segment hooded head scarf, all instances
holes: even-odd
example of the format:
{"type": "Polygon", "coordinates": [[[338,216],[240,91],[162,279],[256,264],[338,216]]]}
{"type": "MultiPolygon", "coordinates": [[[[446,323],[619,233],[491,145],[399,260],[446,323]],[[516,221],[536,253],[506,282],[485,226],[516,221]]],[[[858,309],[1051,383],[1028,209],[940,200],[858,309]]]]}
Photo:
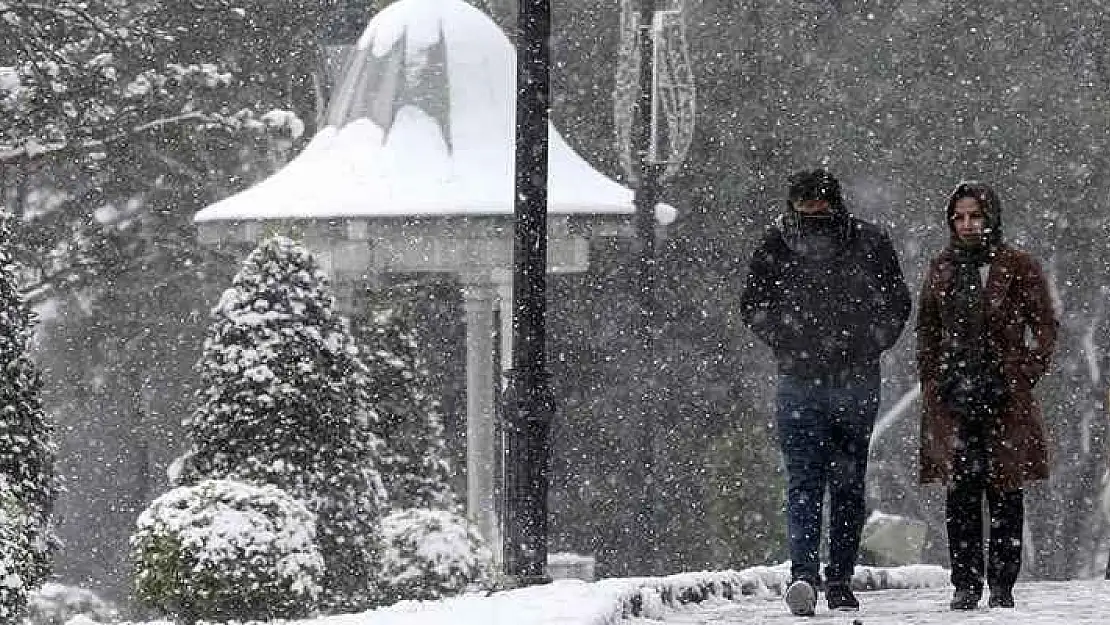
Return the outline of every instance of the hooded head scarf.
{"type": "Polygon", "coordinates": [[[987,251],[993,251],[1002,241],[1001,207],[999,198],[993,189],[985,183],[974,180],[961,182],[953,191],[949,197],[946,210],[946,218],[950,230],[952,244],[954,248],[985,247],[987,251]],[[954,219],[956,203],[961,199],[970,197],[976,200],[985,217],[983,241],[976,243],[968,244],[961,240],[956,233],[954,219]]]}

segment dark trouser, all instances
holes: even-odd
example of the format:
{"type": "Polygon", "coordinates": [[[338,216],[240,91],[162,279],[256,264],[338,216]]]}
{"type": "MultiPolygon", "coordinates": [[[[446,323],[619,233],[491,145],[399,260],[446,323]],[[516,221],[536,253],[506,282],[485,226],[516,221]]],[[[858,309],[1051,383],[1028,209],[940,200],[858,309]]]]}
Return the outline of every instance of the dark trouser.
{"type": "Polygon", "coordinates": [[[778,434],[788,477],[786,506],[789,544],[793,579],[803,578],[819,584],[819,549],[824,495],[827,487],[830,497],[829,561],[824,574],[829,581],[847,581],[853,575],[866,514],[864,485],[871,434],[878,409],[880,386],[879,372],[877,366],[857,375],[818,380],[780,375],[776,401],[778,434]]]}
{"type": "Polygon", "coordinates": [[[990,485],[989,464],[985,427],[980,424],[964,425],[961,439],[965,444],[954,466],[954,475],[947,494],[946,518],[951,566],[951,580],[956,589],[969,589],[979,592],[983,586],[984,570],[983,501],[986,497],[990,525],[986,561],[986,579],[991,589],[1009,589],[1014,585],[1021,567],[1023,522],[1024,518],[1023,490],[1001,491],[990,485]]]}

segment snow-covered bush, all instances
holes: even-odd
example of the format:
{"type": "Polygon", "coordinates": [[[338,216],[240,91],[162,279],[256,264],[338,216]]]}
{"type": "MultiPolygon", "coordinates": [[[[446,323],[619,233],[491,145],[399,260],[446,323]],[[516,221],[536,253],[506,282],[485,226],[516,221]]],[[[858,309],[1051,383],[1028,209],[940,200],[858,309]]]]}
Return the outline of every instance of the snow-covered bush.
{"type": "Polygon", "coordinates": [[[28,608],[27,625],[73,625],[77,617],[82,617],[92,623],[118,623],[121,619],[118,608],[87,589],[55,583],[46,583],[29,597],[28,608]]]}
{"type": "Polygon", "coordinates": [[[487,581],[491,568],[491,555],[487,546],[465,518],[447,511],[423,509],[408,509],[392,513],[383,519],[382,589],[388,600],[397,601],[406,599],[421,600],[436,599],[461,593],[469,586],[487,581]]]}
{"type": "Polygon", "coordinates": [[[192,449],[178,464],[177,484],[188,485],[204,479],[232,479],[276,486],[304,502],[317,518],[317,543],[325,562],[323,605],[328,611],[356,611],[374,606],[381,512],[386,496],[377,465],[381,442],[374,432],[379,419],[368,403],[366,370],[343,317],[335,309],[328,278],[307,249],[288,238],[277,236],[262,241],[247,259],[213,311],[198,369],[202,384],[199,404],[186,423],[192,449]]]}
{"type": "Polygon", "coordinates": [[[208,480],[191,487],[178,487],[156,499],[139,517],[136,531],[131,538],[131,556],[135,569],[134,580],[137,597],[142,602],[188,622],[202,619],[218,621],[301,617],[311,612],[319,598],[323,561],[315,543],[315,516],[301,503],[276,487],[252,485],[228,480],[208,480]]]}
{"type": "Polygon", "coordinates": [[[16,623],[26,612],[28,592],[27,576],[30,553],[27,533],[23,529],[18,508],[18,501],[10,494],[0,490],[0,623],[16,623]]]}

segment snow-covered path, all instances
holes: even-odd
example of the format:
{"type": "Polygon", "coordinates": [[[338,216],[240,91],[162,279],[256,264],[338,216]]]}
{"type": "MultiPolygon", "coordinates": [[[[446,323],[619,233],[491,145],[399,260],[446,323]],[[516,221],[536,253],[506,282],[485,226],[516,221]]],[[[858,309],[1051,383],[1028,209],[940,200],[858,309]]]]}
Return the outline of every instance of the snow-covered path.
{"type": "Polygon", "coordinates": [[[778,595],[765,594],[734,601],[710,599],[702,603],[666,609],[664,620],[637,618],[626,621],[631,625],[657,625],[661,623],[689,625],[851,625],[858,620],[861,625],[950,625],[954,623],[980,625],[1090,625],[1110,623],[1110,581],[1098,580],[1022,583],[1015,588],[1016,608],[1011,610],[982,608],[971,612],[954,612],[947,609],[952,587],[903,590],[889,590],[857,593],[862,605],[860,612],[829,612],[822,602],[815,617],[790,616],[778,595]]]}
{"type": "MultiPolygon", "coordinates": [[[[858,592],[863,608],[855,613],[832,613],[819,605],[817,617],[790,616],[781,600],[780,590],[789,576],[788,564],[740,570],[684,573],[662,577],[616,578],[587,583],[573,579],[493,593],[473,593],[438,601],[407,601],[368,612],[296,621],[299,625],[790,625],[888,625],[1110,625],[1110,580],[1022,583],[1015,588],[1016,610],[982,609],[971,612],[952,612],[947,608],[952,589],[947,583],[948,571],[936,565],[922,565],[888,568],[857,567],[854,581],[864,587],[888,589],[858,592]]],[[[156,621],[146,625],[172,625],[166,621],[156,621]]]]}

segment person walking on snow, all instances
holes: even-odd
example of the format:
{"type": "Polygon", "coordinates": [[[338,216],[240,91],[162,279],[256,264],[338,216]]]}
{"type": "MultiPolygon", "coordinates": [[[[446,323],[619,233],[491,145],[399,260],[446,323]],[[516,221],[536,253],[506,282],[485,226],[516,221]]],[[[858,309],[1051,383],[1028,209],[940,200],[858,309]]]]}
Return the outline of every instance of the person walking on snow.
{"type": "Polygon", "coordinates": [[[864,484],[871,434],[880,402],[880,355],[896,343],[910,314],[911,300],[895,251],[887,235],[875,226],[848,214],[837,179],[824,169],[792,174],[784,214],[768,231],[750,261],[746,287],[741,300],[741,318],[773,352],[777,363],[776,426],[788,478],[786,509],[792,581],[783,595],[788,607],[795,615],[814,615],[822,580],[818,552],[826,488],[830,496],[829,561],[825,569],[824,595],[831,610],[856,610],[860,604],[850,588],[865,518],[864,484]]]}
{"type": "Polygon", "coordinates": [[[989,607],[1014,607],[1013,586],[1021,569],[1024,483],[1049,477],[1049,464],[1043,420],[1032,389],[1049,367],[1056,340],[1057,322],[1048,284],[1035,258],[1003,243],[1000,204],[997,194],[985,183],[970,181],[959,184],[948,200],[946,212],[951,239],[947,247],[932,261],[922,287],[916,328],[918,367],[924,406],[921,427],[920,476],[922,483],[947,483],[946,520],[954,595],[950,605],[954,611],[977,608],[984,586],[983,502],[986,498],[990,525],[985,572],[990,591],[989,607]]]}

